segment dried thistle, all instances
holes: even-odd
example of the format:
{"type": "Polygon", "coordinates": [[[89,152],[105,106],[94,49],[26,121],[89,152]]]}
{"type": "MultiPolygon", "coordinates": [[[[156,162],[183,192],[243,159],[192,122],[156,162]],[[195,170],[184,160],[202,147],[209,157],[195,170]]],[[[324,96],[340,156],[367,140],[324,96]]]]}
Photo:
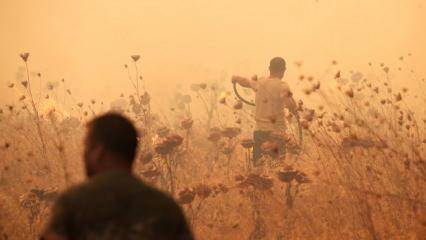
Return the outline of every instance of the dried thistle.
{"type": "Polygon", "coordinates": [[[240,141],[242,142],[240,142],[243,147],[247,149],[252,148],[254,145],[254,140],[251,138],[245,138],[240,141]]]}
{"type": "Polygon", "coordinates": [[[196,195],[196,194],[193,189],[186,188],[184,189],[178,193],[178,202],[181,204],[191,204],[193,201],[196,195]]]}
{"type": "Polygon", "coordinates": [[[352,89],[348,89],[345,93],[349,98],[353,98],[354,97],[354,93],[352,89]]]}
{"type": "Polygon", "coordinates": [[[243,108],[243,103],[241,101],[237,101],[234,105],[233,107],[235,110],[239,110],[243,108]]]}
{"type": "Polygon", "coordinates": [[[150,152],[145,152],[141,154],[140,159],[141,163],[144,165],[145,165],[152,161],[153,157],[152,153],[150,152]]]}
{"type": "Polygon", "coordinates": [[[312,91],[315,91],[320,89],[321,85],[322,84],[318,81],[317,83],[312,86],[312,91]]]}
{"type": "Polygon", "coordinates": [[[229,138],[233,138],[237,136],[241,133],[241,129],[240,128],[232,127],[226,127],[228,128],[224,128],[221,132],[222,136],[229,138]]]}
{"type": "Polygon", "coordinates": [[[383,70],[386,74],[387,73],[389,72],[389,67],[384,67],[383,70]]]}
{"type": "Polygon", "coordinates": [[[215,130],[211,131],[207,139],[212,142],[216,142],[219,141],[222,136],[221,132],[219,131],[221,130],[215,130]]]}
{"type": "Polygon", "coordinates": [[[181,122],[181,127],[186,130],[191,129],[193,125],[193,120],[191,119],[186,119],[181,122]]]}
{"type": "Polygon", "coordinates": [[[212,190],[208,185],[204,184],[198,184],[194,189],[195,193],[202,199],[205,199],[209,197],[212,192],[212,190]]]}
{"type": "Polygon", "coordinates": [[[341,74],[339,70],[335,75],[334,77],[335,79],[339,79],[341,76],[341,74]]]}
{"type": "Polygon", "coordinates": [[[140,100],[142,105],[148,105],[150,102],[150,94],[149,96],[148,92],[145,92],[141,97],[140,95],[140,100]]]}
{"type": "Polygon", "coordinates": [[[140,55],[132,55],[131,58],[132,58],[134,62],[136,62],[140,59],[140,55]]]}
{"type": "Polygon", "coordinates": [[[166,138],[155,146],[155,150],[158,154],[165,155],[170,153],[177,147],[182,144],[183,140],[184,139],[180,136],[176,134],[172,134],[165,137],[166,138]]]}
{"type": "Polygon", "coordinates": [[[258,174],[249,174],[247,177],[238,184],[238,187],[243,188],[253,187],[254,189],[261,190],[268,190],[272,188],[273,186],[273,180],[270,178],[266,176],[262,176],[258,174]]]}
{"type": "Polygon", "coordinates": [[[161,173],[157,168],[153,167],[151,168],[146,170],[142,172],[142,175],[147,178],[154,178],[160,175],[161,173]]]}
{"type": "Polygon", "coordinates": [[[20,55],[21,59],[25,62],[27,62],[28,58],[30,54],[27,52],[25,53],[21,53],[20,55]]]}
{"type": "Polygon", "coordinates": [[[159,137],[166,137],[168,134],[169,136],[170,130],[168,127],[164,126],[165,127],[159,127],[161,128],[157,129],[157,133],[159,137]]]}
{"type": "Polygon", "coordinates": [[[22,81],[21,83],[26,89],[28,86],[28,81],[22,81]]]}
{"type": "Polygon", "coordinates": [[[399,94],[396,94],[395,99],[397,102],[402,100],[402,96],[401,93],[397,93],[399,94]]]}
{"type": "Polygon", "coordinates": [[[203,90],[207,88],[207,84],[205,83],[200,83],[199,85],[202,90],[203,88],[203,90]]]}
{"type": "Polygon", "coordinates": [[[297,170],[286,170],[284,171],[279,171],[277,174],[279,180],[283,182],[289,183],[293,181],[294,180],[299,183],[301,184],[304,183],[308,183],[312,182],[310,180],[305,173],[302,172],[297,170]]]}

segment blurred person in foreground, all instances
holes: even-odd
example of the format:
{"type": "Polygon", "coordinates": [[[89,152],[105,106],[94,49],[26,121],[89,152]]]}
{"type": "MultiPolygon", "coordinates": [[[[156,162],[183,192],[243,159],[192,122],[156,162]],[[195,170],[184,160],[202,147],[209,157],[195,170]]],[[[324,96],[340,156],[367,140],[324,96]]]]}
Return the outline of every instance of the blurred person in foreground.
{"type": "Polygon", "coordinates": [[[232,76],[232,82],[237,83],[243,87],[250,88],[255,92],[255,128],[253,136],[254,140],[253,159],[255,166],[262,155],[262,144],[268,141],[273,141],[277,143],[278,147],[274,154],[278,154],[281,158],[285,158],[285,151],[284,140],[278,137],[274,137],[274,133],[285,133],[286,128],[285,121],[285,114],[284,110],[286,107],[293,116],[298,117],[297,106],[292,96],[292,94],[288,85],[285,81],[282,81],[286,68],[286,63],[284,59],[280,57],[275,57],[270,62],[269,67],[270,77],[260,78],[254,77],[250,79],[245,77],[237,76],[232,76]]]}
{"type": "Polygon", "coordinates": [[[54,206],[51,218],[41,239],[49,240],[54,239],[62,239],[66,240],[77,239],[81,240],[100,239],[118,239],[122,240],[149,239],[167,240],[172,239],[193,239],[192,235],[181,209],[171,197],[147,185],[132,173],[132,168],[138,144],[138,135],[136,129],[130,121],[121,115],[113,113],[108,113],[94,119],[89,123],[85,141],[84,162],[87,175],[89,179],[84,183],[68,190],[60,196],[54,206]]]}

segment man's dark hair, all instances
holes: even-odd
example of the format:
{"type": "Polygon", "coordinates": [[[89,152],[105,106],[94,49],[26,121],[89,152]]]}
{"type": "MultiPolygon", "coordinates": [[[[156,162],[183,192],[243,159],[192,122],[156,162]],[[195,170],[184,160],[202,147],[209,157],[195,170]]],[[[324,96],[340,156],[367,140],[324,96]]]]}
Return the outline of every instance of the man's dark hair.
{"type": "Polygon", "coordinates": [[[138,143],[138,134],[136,129],[130,120],[123,116],[117,113],[108,113],[95,118],[88,124],[89,130],[89,134],[88,138],[90,142],[94,145],[99,144],[104,147],[105,151],[114,155],[122,157],[127,160],[131,164],[134,160],[138,143]]]}
{"type": "Polygon", "coordinates": [[[272,59],[271,59],[269,68],[271,72],[281,72],[285,70],[286,68],[286,63],[284,59],[280,57],[276,57],[272,59]]]}

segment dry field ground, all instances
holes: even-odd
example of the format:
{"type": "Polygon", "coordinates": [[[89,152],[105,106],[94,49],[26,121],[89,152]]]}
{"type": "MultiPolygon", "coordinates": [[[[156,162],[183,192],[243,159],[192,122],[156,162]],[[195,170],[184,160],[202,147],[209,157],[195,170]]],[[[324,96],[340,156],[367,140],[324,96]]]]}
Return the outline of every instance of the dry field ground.
{"type": "MultiPolygon", "coordinates": [[[[82,146],[85,129],[84,123],[94,116],[110,109],[122,112],[134,120],[141,133],[140,147],[134,171],[144,180],[173,195],[183,208],[198,239],[426,239],[426,131],[426,120],[419,117],[415,110],[409,108],[406,99],[412,97],[409,89],[393,87],[389,75],[390,69],[384,65],[376,67],[377,79],[367,79],[360,73],[343,73],[336,71],[320,78],[302,75],[297,79],[304,90],[305,98],[321,99],[321,104],[298,103],[301,119],[300,126],[303,130],[303,140],[301,145],[295,118],[288,115],[289,131],[273,133],[285,141],[287,150],[286,159],[276,158],[277,143],[268,142],[262,146],[265,154],[259,167],[252,167],[249,160],[252,147],[250,133],[253,124],[252,109],[242,104],[217,84],[199,83],[191,85],[187,93],[177,93],[168,112],[156,112],[151,102],[157,98],[144,91],[144,82],[131,66],[125,68],[129,73],[129,82],[135,91],[121,96],[109,106],[94,99],[89,102],[78,102],[63,82],[49,85],[40,98],[34,93],[41,75],[33,76],[9,85],[10,90],[19,90],[22,94],[15,105],[2,105],[0,116],[0,239],[36,239],[48,217],[51,204],[59,193],[69,186],[83,181],[82,146]],[[324,90],[321,81],[325,79],[337,82],[332,92],[324,90]],[[66,112],[55,103],[67,96],[70,110],[66,112]]],[[[23,60],[27,64],[28,56],[22,55],[23,60]]],[[[133,61],[137,64],[138,57],[134,56],[133,61]]],[[[338,70],[337,62],[331,65],[338,70]]]]}

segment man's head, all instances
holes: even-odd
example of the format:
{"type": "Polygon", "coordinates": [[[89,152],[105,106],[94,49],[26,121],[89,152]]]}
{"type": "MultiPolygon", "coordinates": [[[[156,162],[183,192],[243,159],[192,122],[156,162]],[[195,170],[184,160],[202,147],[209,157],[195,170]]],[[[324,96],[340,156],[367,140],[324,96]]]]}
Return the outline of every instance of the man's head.
{"type": "Polygon", "coordinates": [[[105,170],[117,168],[131,170],[132,164],[135,157],[138,141],[138,136],[137,131],[130,120],[119,114],[115,113],[108,113],[95,118],[89,122],[85,142],[84,160],[87,176],[92,176],[105,170]]]}
{"type": "Polygon", "coordinates": [[[280,57],[276,57],[272,59],[271,59],[269,67],[271,77],[277,77],[281,79],[284,75],[284,73],[286,69],[286,63],[284,59],[280,57]]]}

